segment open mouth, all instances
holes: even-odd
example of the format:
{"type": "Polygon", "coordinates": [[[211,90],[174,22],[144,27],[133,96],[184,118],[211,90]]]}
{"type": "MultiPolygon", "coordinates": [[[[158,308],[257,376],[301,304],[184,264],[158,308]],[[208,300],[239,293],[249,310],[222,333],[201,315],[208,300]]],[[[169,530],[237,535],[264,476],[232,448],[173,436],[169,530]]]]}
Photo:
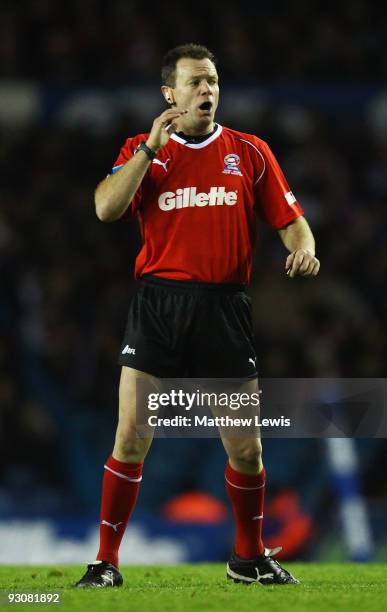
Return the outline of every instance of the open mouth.
{"type": "Polygon", "coordinates": [[[205,111],[211,111],[212,107],[212,102],[208,101],[204,101],[199,107],[200,110],[205,111]]]}

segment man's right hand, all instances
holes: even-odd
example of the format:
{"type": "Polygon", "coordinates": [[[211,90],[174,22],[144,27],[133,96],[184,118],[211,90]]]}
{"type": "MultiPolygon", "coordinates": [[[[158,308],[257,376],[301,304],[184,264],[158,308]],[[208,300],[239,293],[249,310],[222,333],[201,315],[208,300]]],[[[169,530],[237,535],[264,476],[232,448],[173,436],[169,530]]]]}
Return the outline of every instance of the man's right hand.
{"type": "Polygon", "coordinates": [[[176,108],[170,108],[165,111],[158,117],[154,120],[150,134],[146,142],[147,146],[156,152],[167,144],[171,134],[176,130],[176,126],[173,121],[182,115],[187,113],[189,111],[176,108]]]}
{"type": "MultiPolygon", "coordinates": [[[[149,159],[145,154],[141,155],[134,155],[123,165],[119,171],[111,175],[99,184],[95,193],[95,199],[96,211],[98,218],[102,221],[109,222],[114,221],[122,216],[129,206],[147,171],[150,163],[149,159]]],[[[171,134],[176,128],[175,122],[182,115],[189,111],[172,108],[165,111],[158,117],[154,120],[152,129],[146,143],[149,148],[156,152],[167,144],[171,134]]]]}

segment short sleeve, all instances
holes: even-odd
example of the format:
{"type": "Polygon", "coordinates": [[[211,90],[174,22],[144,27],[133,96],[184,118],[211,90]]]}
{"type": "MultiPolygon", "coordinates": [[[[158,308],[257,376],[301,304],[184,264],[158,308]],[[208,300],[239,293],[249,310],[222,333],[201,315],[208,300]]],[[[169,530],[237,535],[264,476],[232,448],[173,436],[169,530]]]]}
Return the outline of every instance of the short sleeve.
{"type": "MultiPolygon", "coordinates": [[[[115,161],[112,168],[111,173],[113,174],[119,171],[122,167],[135,153],[137,146],[140,141],[139,137],[127,139],[123,146],[122,146],[118,156],[115,161]]],[[[121,219],[128,219],[132,217],[137,211],[140,205],[142,197],[142,185],[140,185],[134,196],[130,206],[129,207],[122,216],[121,219]]]]}
{"type": "Polygon", "coordinates": [[[257,213],[262,220],[271,226],[276,229],[280,229],[303,214],[302,208],[293,194],[281,169],[278,162],[267,143],[260,141],[260,149],[264,162],[264,168],[257,180],[254,187],[257,213]]]}

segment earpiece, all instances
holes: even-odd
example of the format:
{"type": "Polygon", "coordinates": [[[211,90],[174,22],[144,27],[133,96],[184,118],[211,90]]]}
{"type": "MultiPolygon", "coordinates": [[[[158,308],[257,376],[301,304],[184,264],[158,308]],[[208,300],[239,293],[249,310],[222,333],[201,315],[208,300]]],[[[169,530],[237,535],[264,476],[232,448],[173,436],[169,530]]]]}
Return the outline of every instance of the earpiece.
{"type": "Polygon", "coordinates": [[[162,86],[161,91],[162,89],[162,93],[167,104],[168,104],[174,107],[175,103],[173,91],[170,87],[164,86],[162,86]]]}

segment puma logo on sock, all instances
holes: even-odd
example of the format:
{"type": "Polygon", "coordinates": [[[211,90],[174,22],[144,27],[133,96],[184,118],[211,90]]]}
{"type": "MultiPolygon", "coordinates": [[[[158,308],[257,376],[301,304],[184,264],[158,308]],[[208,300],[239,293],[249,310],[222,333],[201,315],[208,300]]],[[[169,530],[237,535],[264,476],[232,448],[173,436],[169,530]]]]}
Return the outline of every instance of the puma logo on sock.
{"type": "Polygon", "coordinates": [[[115,524],[113,524],[105,520],[102,520],[101,523],[103,525],[105,525],[113,528],[114,531],[117,532],[117,527],[123,522],[119,522],[115,524]]]}

